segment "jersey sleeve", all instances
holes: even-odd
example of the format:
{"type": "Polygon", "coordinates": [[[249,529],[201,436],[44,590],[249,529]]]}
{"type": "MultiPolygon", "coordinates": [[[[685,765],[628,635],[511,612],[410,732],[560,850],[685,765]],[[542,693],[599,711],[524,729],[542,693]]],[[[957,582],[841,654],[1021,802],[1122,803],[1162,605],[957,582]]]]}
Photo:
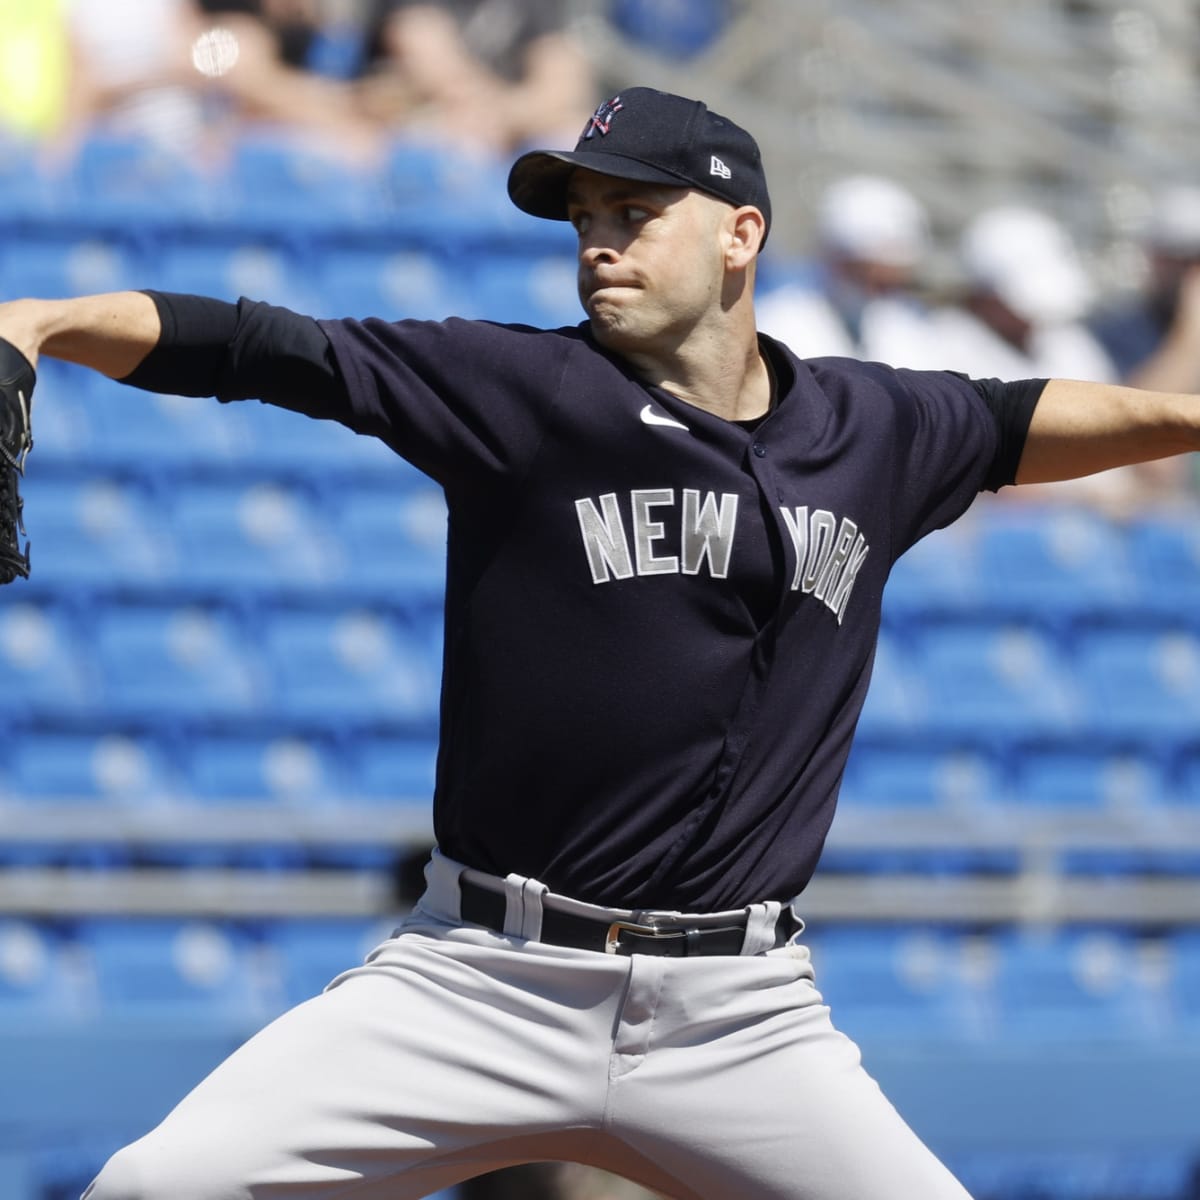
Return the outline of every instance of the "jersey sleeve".
{"type": "Polygon", "coordinates": [[[567,336],[545,331],[455,318],[442,322],[364,320],[321,321],[345,388],[345,409],[337,419],[359,432],[380,438],[419,469],[447,487],[519,478],[532,460],[543,437],[547,415],[555,403],[574,342],[567,336]]]}
{"type": "Polygon", "coordinates": [[[946,526],[963,514],[981,490],[994,489],[1004,482],[1013,453],[1012,440],[999,421],[986,389],[959,373],[900,370],[896,370],[890,389],[895,401],[893,458],[896,501],[893,523],[894,549],[898,555],[933,530],[946,526]]]}
{"type": "Polygon", "coordinates": [[[985,392],[966,376],[951,372],[909,370],[843,359],[806,360],[835,414],[833,426],[847,435],[840,449],[858,463],[854,445],[863,447],[866,467],[847,464],[851,472],[868,468],[878,490],[877,501],[887,509],[893,560],[931,531],[943,527],[961,516],[980,492],[1001,478],[1011,452],[985,392]]]}

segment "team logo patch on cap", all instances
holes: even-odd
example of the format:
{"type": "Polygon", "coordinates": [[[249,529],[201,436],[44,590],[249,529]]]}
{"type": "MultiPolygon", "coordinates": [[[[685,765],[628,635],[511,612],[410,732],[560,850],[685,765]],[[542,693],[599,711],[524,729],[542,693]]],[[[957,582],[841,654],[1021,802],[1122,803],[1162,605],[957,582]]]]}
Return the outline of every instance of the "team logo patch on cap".
{"type": "Polygon", "coordinates": [[[597,132],[603,136],[609,133],[613,117],[617,112],[621,111],[623,106],[619,95],[600,104],[595,111],[581,134],[582,139],[591,139],[597,132]]]}

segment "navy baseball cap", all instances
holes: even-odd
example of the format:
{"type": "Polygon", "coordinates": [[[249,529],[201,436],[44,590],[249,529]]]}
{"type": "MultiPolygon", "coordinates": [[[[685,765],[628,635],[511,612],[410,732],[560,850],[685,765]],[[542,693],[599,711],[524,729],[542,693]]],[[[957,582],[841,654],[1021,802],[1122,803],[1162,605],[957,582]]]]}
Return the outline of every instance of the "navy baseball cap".
{"type": "Polygon", "coordinates": [[[573,151],[535,150],[523,155],[512,165],[507,189],[514,205],[535,216],[558,220],[567,220],[566,190],[570,176],[577,166],[624,179],[697,189],[736,206],[751,205],[762,211],[769,231],[771,211],[760,151],[754,138],[735,123],[710,111],[704,103],[646,87],[631,87],[601,104],[586,124],[573,151]]]}

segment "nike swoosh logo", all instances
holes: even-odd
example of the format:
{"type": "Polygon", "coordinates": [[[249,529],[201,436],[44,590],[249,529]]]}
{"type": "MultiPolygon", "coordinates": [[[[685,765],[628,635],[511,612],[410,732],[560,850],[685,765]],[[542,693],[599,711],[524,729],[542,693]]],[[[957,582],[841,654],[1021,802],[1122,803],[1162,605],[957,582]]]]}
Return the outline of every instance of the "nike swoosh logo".
{"type": "Polygon", "coordinates": [[[640,411],[640,418],[646,425],[675,428],[690,432],[687,426],[678,421],[665,415],[655,412],[649,403],[640,411]]]}

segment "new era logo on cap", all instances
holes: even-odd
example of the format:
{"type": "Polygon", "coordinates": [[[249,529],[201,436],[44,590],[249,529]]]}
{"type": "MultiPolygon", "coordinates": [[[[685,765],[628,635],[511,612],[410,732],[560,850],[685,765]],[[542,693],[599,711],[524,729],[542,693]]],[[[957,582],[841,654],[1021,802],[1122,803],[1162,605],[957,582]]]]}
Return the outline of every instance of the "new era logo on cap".
{"type": "Polygon", "coordinates": [[[736,206],[750,205],[759,209],[770,226],[770,205],[759,148],[751,135],[733,122],[710,111],[704,103],[650,88],[632,87],[599,105],[583,130],[573,151],[538,150],[522,155],[513,166],[508,181],[509,194],[516,206],[533,215],[558,220],[567,220],[566,190],[574,169],[584,167],[604,175],[643,182],[695,188],[736,206]]]}

